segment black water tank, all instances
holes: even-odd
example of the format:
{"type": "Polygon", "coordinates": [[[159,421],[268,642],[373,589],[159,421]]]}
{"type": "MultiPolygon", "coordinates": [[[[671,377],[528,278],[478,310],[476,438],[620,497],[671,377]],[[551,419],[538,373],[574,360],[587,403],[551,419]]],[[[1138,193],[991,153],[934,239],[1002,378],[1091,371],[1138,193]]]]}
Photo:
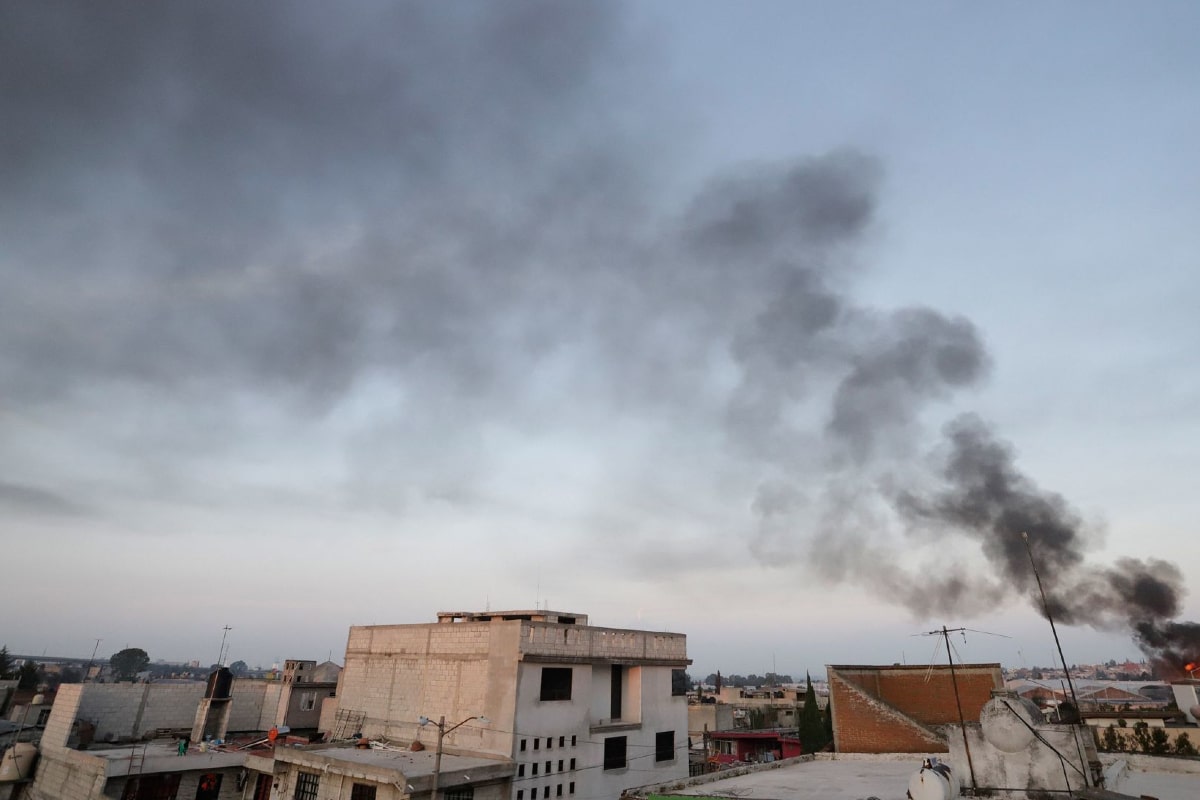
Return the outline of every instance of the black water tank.
{"type": "Polygon", "coordinates": [[[211,699],[228,699],[231,695],[231,691],[233,680],[233,676],[230,670],[223,666],[212,672],[208,678],[205,697],[211,699]]]}

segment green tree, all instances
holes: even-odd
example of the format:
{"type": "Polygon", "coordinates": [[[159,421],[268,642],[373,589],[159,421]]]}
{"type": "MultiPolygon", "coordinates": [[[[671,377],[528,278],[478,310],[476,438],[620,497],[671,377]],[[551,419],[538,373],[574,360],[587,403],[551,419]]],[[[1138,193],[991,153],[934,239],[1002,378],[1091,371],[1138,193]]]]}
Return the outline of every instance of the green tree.
{"type": "Polygon", "coordinates": [[[803,707],[801,711],[798,726],[798,735],[804,753],[815,753],[824,748],[829,742],[826,732],[826,727],[817,700],[810,676],[806,676],[807,685],[803,707]]]}
{"type": "Polygon", "coordinates": [[[1118,734],[1115,726],[1107,726],[1105,730],[1100,742],[1102,749],[1111,752],[1119,752],[1124,750],[1124,740],[1122,736],[1118,734]]]}
{"type": "Polygon", "coordinates": [[[1150,734],[1150,752],[1157,755],[1162,755],[1170,752],[1170,738],[1165,728],[1154,728],[1150,734]]]}
{"type": "Polygon", "coordinates": [[[1182,732],[1176,738],[1174,744],[1174,754],[1182,756],[1197,756],[1197,748],[1193,745],[1187,732],[1182,732]]]}
{"type": "Polygon", "coordinates": [[[1144,720],[1140,720],[1133,725],[1133,736],[1138,749],[1144,753],[1150,753],[1152,745],[1148,724],[1144,720]]]}
{"type": "Polygon", "coordinates": [[[133,680],[137,673],[146,669],[150,660],[147,652],[139,648],[125,648],[112,656],[109,661],[110,666],[116,675],[118,680],[126,679],[133,680]]]}
{"type": "Polygon", "coordinates": [[[832,708],[832,693],[827,702],[824,717],[824,725],[827,743],[834,743],[832,708]]]}
{"type": "Polygon", "coordinates": [[[249,673],[249,668],[245,661],[239,660],[229,665],[229,669],[233,676],[238,677],[243,677],[249,673]]]}
{"type": "Polygon", "coordinates": [[[26,660],[18,672],[17,676],[19,680],[18,689],[25,691],[35,691],[40,683],[40,671],[38,665],[31,660],[26,660]]]}
{"type": "Polygon", "coordinates": [[[13,664],[6,645],[0,648],[0,679],[9,679],[13,677],[13,664]]]}

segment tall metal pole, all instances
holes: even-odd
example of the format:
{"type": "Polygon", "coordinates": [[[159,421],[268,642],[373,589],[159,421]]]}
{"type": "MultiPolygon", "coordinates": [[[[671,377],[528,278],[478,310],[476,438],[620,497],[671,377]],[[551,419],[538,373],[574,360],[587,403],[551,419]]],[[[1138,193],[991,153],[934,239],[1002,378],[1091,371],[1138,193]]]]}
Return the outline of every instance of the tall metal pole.
{"type": "Polygon", "coordinates": [[[973,792],[978,790],[968,738],[965,725],[965,719],[963,714],[949,638],[949,632],[944,624],[941,632],[945,641],[950,671],[963,741],[971,779],[973,792]]]}
{"type": "Polygon", "coordinates": [[[438,796],[440,769],[443,746],[443,739],[445,735],[445,715],[439,717],[438,728],[438,737],[435,752],[434,770],[433,770],[431,794],[431,800],[438,800],[438,796]]]}
{"type": "Polygon", "coordinates": [[[217,666],[218,668],[223,666],[223,662],[225,653],[225,644],[228,631],[232,630],[232,626],[225,625],[223,628],[223,636],[217,666]]]}
{"type": "MultiPolygon", "coordinates": [[[[1042,600],[1044,612],[1050,625],[1060,659],[1064,669],[1064,673],[1075,709],[1077,726],[1083,727],[1082,712],[1078,701],[1068,665],[1066,664],[1060,641],[1032,550],[1027,532],[1022,532],[1021,536],[1026,547],[1033,571],[1042,600]]],[[[1078,754],[1081,760],[1081,772],[1083,776],[1085,788],[1091,786],[1091,782],[1088,772],[1088,766],[1085,762],[1084,756],[1077,731],[1075,738],[1078,754]]],[[[1061,709],[1059,709],[1059,716],[1061,722],[1061,709]]]]}
{"type": "Polygon", "coordinates": [[[97,638],[93,653],[86,667],[82,682],[87,682],[90,674],[90,670],[95,658],[99,645],[102,641],[102,638],[97,638]]]}

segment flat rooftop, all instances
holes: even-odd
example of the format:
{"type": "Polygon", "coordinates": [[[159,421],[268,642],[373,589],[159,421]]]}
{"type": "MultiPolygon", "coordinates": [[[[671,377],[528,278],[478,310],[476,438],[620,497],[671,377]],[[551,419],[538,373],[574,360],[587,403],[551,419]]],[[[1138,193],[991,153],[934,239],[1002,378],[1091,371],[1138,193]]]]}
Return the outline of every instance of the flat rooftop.
{"type": "MultiPolygon", "coordinates": [[[[431,776],[434,770],[435,753],[431,750],[412,751],[405,749],[361,749],[343,746],[330,746],[290,750],[284,747],[276,751],[276,759],[296,762],[327,761],[348,763],[402,772],[409,779],[431,776]]],[[[515,769],[513,762],[505,759],[458,755],[443,753],[441,761],[441,771],[443,775],[476,770],[480,771],[497,768],[510,772],[515,769]]]]}
{"type": "Polygon", "coordinates": [[[146,774],[237,767],[243,764],[248,751],[220,750],[212,749],[202,752],[195,746],[189,748],[186,755],[179,757],[176,743],[169,741],[153,741],[145,745],[137,744],[106,748],[93,747],[83,752],[87,755],[107,759],[106,774],[109,778],[128,775],[131,771],[146,774]]]}
{"type": "Polygon", "coordinates": [[[471,611],[442,611],[437,613],[437,622],[444,623],[506,621],[531,621],[557,624],[588,625],[588,615],[574,612],[554,611],[546,609],[535,609],[533,610],[471,611]]]}
{"type": "Polygon", "coordinates": [[[859,800],[873,796],[881,800],[906,800],[909,777],[920,769],[922,756],[903,754],[897,756],[821,759],[785,765],[775,769],[764,769],[738,776],[718,779],[670,792],[681,795],[762,798],[774,800],[859,800]]]}

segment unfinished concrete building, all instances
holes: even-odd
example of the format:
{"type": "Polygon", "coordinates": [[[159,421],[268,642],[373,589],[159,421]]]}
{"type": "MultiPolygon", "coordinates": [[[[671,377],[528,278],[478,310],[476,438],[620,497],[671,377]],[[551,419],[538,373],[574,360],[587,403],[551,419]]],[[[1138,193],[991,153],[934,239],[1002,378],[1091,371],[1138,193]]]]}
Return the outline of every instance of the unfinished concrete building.
{"type": "MultiPolygon", "coordinates": [[[[687,702],[684,693],[672,694],[672,671],[688,666],[685,635],[589,626],[587,615],[543,610],[497,612],[442,612],[434,623],[351,627],[336,703],[327,703],[320,727],[336,740],[354,733],[404,744],[419,742],[428,750],[437,747],[438,725],[420,721],[445,719],[444,751],[463,756],[489,756],[509,761],[513,776],[510,800],[616,797],[626,788],[687,776],[687,702]]],[[[378,799],[401,794],[381,785],[378,799]]]]}

